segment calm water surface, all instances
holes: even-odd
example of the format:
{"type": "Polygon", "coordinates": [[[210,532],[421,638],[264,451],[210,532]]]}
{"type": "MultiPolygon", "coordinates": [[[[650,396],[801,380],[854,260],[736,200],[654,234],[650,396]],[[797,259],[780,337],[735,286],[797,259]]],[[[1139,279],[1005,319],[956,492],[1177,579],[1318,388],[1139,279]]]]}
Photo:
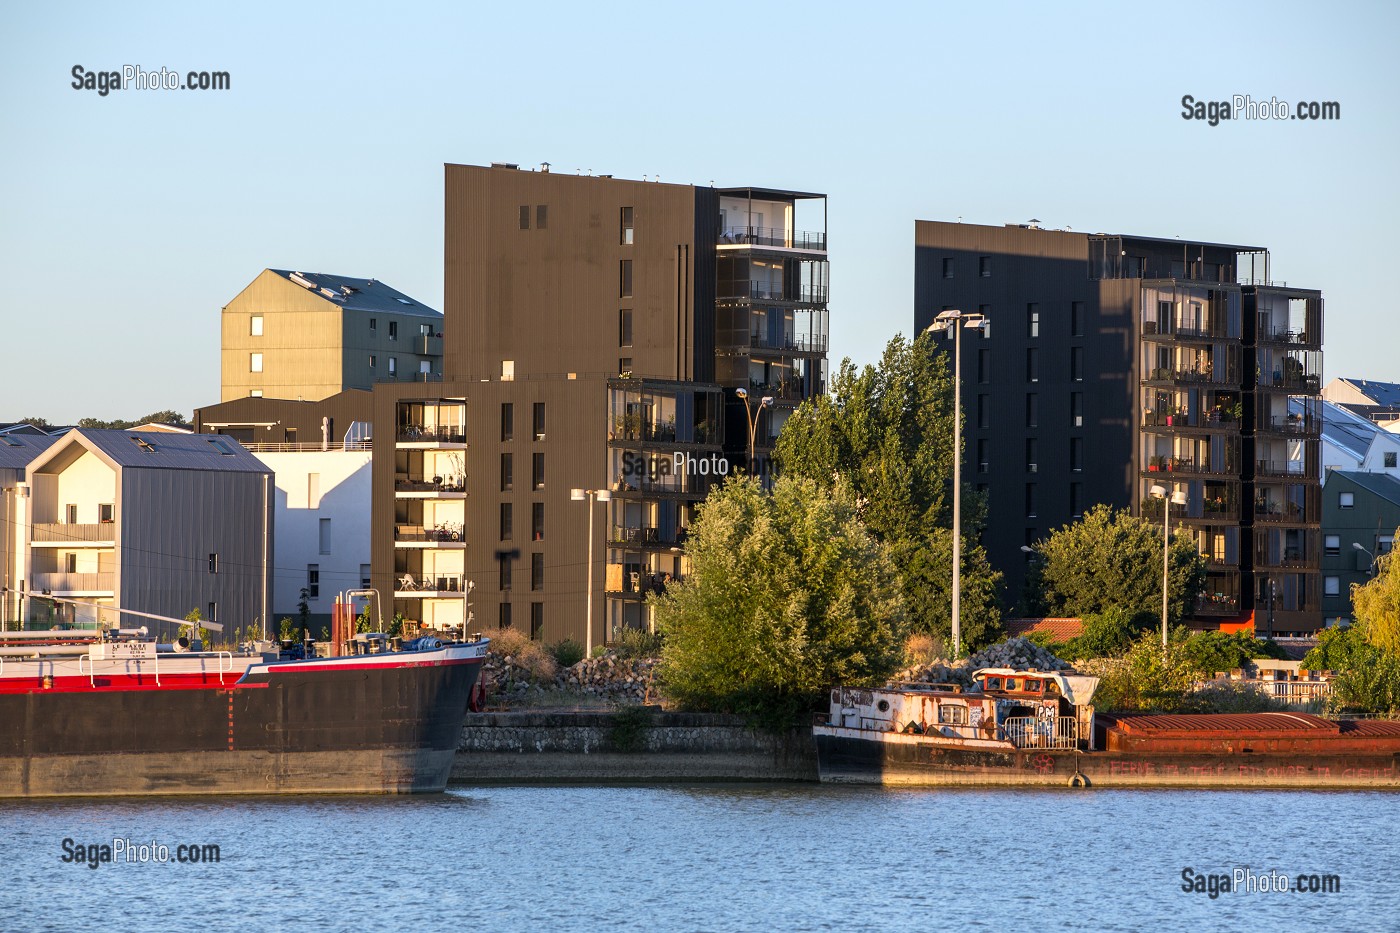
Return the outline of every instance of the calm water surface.
{"type": "Polygon", "coordinates": [[[0,804],[0,864],[8,877],[0,912],[0,931],[282,929],[369,931],[666,930],[1212,930],[1400,930],[1400,853],[1395,822],[1400,795],[1362,792],[984,791],[850,789],[802,786],[468,788],[428,798],[263,798],[212,804],[173,799],[0,804]],[[1339,894],[1187,894],[1179,888],[1187,866],[1205,874],[1243,869],[1340,875],[1339,894]],[[60,862],[64,837],[83,843],[156,841],[171,848],[171,863],[79,865],[60,862]],[[218,844],[218,864],[176,864],[172,853],[178,843],[218,844]]]}

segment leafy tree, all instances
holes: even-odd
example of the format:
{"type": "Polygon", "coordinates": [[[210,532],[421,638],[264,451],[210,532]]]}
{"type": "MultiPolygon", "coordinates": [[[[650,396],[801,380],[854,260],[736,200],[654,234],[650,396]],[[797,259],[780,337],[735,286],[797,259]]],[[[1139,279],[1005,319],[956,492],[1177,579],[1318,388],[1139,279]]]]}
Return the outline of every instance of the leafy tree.
{"type": "Polygon", "coordinates": [[[18,419],[14,423],[27,423],[38,429],[46,431],[54,426],[46,419],[34,417],[23,417],[18,419]]]}
{"type": "MultiPolygon", "coordinates": [[[[931,336],[924,334],[912,342],[898,335],[888,343],[879,365],[857,370],[848,358],[842,363],[830,395],[805,403],[784,425],[773,455],[784,475],[804,477],[828,492],[843,482],[855,495],[862,521],[887,547],[902,582],[910,625],[915,630],[948,639],[951,627],[953,420],[953,385],[950,369],[931,336]]],[[[964,489],[961,624],[964,643],[970,650],[992,642],[1000,631],[1000,611],[997,595],[1000,579],[970,532],[982,523],[986,508],[982,497],[964,489]]]]}
{"type": "Polygon", "coordinates": [[[874,685],[890,675],[901,664],[904,617],[896,571],[883,546],[866,531],[858,516],[853,494],[842,482],[827,491],[811,480],[783,475],[775,483],[770,497],[753,478],[732,479],[709,495],[692,526],[687,546],[693,571],[685,581],[651,597],[663,637],[660,675],[670,697],[693,708],[743,713],[769,725],[790,724],[802,711],[815,708],[833,683],[874,685]]]}
{"type": "Polygon", "coordinates": [[[1131,649],[1137,640],[1154,627],[1155,620],[1147,614],[1130,612],[1120,607],[1112,607],[1083,617],[1081,634],[1069,640],[1061,657],[1072,660],[1091,658],[1121,657],[1131,649]]]}
{"type": "Polygon", "coordinates": [[[1344,628],[1328,628],[1319,633],[1317,646],[1304,657],[1301,665],[1308,670],[1333,670],[1334,707],[1386,714],[1392,714],[1400,710],[1400,656],[1376,646],[1369,623],[1363,621],[1344,628]]]}
{"type": "Polygon", "coordinates": [[[188,426],[189,423],[181,413],[173,410],[163,410],[137,418],[132,424],[156,423],[177,426],[188,426]]]}
{"type": "MultiPolygon", "coordinates": [[[[1141,613],[1161,615],[1162,537],[1160,526],[1102,504],[1090,508],[1078,522],[1061,527],[1035,546],[1043,558],[1038,569],[1045,610],[1051,614],[1085,617],[1118,607],[1135,615],[1141,613]]],[[[1207,564],[1188,534],[1177,531],[1169,547],[1169,619],[1177,622],[1189,612],[1203,588],[1207,564]]]]}
{"type": "Polygon", "coordinates": [[[1356,618],[1364,627],[1366,636],[1370,643],[1391,655],[1400,656],[1400,566],[1392,554],[1383,554],[1376,560],[1376,575],[1364,585],[1354,586],[1352,592],[1353,611],[1356,618]]]}
{"type": "Polygon", "coordinates": [[[1216,673],[1245,667],[1255,658],[1286,659],[1286,653],[1273,641],[1256,638],[1248,632],[1227,633],[1218,631],[1196,632],[1185,642],[1182,649],[1187,660],[1202,677],[1209,677],[1216,673]]]}

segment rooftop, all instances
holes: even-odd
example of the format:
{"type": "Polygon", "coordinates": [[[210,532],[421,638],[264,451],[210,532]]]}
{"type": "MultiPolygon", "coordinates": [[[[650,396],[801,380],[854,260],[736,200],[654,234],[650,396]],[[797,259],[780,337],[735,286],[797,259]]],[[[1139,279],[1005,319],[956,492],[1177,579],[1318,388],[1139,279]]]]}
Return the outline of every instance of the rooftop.
{"type": "Polygon", "coordinates": [[[1380,498],[1400,507],[1400,480],[1389,474],[1353,471],[1334,471],[1329,474],[1329,479],[1334,476],[1339,476],[1349,481],[1380,498]]]}
{"type": "Polygon", "coordinates": [[[49,438],[62,444],[55,444],[50,457],[59,455],[58,447],[74,443],[81,443],[122,467],[157,469],[269,473],[270,469],[234,439],[222,436],[87,429],[75,429],[61,438],[49,438]]]}
{"type": "MultiPolygon", "coordinates": [[[[1391,437],[1382,426],[1342,405],[1322,400],[1322,434],[1324,441],[1344,451],[1355,459],[1358,466],[1362,463],[1377,437],[1391,437]]],[[[1309,404],[1315,404],[1315,400],[1290,397],[1289,402],[1290,413],[1306,416],[1309,404]]]]}
{"type": "Polygon", "coordinates": [[[37,456],[59,439],[56,437],[44,434],[20,433],[7,433],[0,436],[0,469],[22,470],[37,456]]]}
{"type": "Polygon", "coordinates": [[[384,283],[371,278],[356,277],[275,269],[268,269],[272,272],[338,306],[352,310],[389,313],[430,318],[440,323],[443,318],[442,313],[423,304],[384,283]]]}
{"type": "Polygon", "coordinates": [[[1371,400],[1372,404],[1385,407],[1400,406],[1400,383],[1385,382],[1379,381],[1348,378],[1342,378],[1341,381],[1349,385],[1371,400]]]}

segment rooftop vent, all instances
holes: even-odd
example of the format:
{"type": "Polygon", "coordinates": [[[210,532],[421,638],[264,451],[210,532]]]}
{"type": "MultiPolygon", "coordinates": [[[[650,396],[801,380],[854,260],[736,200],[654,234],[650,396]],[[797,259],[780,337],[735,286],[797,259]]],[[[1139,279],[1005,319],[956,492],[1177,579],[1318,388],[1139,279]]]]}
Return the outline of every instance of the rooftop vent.
{"type": "Polygon", "coordinates": [[[515,163],[493,162],[491,164],[491,168],[498,168],[503,169],[518,170],[519,165],[515,163]]]}
{"type": "Polygon", "coordinates": [[[289,276],[290,280],[297,284],[309,289],[316,289],[315,284],[308,279],[304,277],[302,273],[298,272],[294,272],[289,276]]]}
{"type": "Polygon", "coordinates": [[[131,439],[139,448],[146,452],[155,452],[156,448],[147,440],[143,438],[133,436],[131,439]]]}

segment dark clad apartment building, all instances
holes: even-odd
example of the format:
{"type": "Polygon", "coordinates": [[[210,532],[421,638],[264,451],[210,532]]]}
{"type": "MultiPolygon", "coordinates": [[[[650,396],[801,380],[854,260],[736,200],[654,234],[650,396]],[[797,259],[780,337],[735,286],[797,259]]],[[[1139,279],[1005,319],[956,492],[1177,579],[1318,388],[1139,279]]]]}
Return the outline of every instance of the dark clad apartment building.
{"type": "Polygon", "coordinates": [[[1320,292],[1271,281],[1268,251],[1259,247],[1049,230],[1032,225],[987,226],[921,221],[916,222],[915,327],[920,332],[944,309],[983,312],[993,322],[986,334],[963,341],[965,449],[971,482],[990,496],[984,539],[994,565],[1006,573],[1010,593],[1018,593],[1030,556],[1021,551],[1100,502],[1162,520],[1162,501],[1152,487],[1185,494],[1186,505],[1172,507],[1172,527],[1184,522],[1208,561],[1209,579],[1194,618],[1201,627],[1253,619],[1261,632],[1267,606],[1278,631],[1311,632],[1321,625],[1319,407],[1323,305],[1320,292]]]}

